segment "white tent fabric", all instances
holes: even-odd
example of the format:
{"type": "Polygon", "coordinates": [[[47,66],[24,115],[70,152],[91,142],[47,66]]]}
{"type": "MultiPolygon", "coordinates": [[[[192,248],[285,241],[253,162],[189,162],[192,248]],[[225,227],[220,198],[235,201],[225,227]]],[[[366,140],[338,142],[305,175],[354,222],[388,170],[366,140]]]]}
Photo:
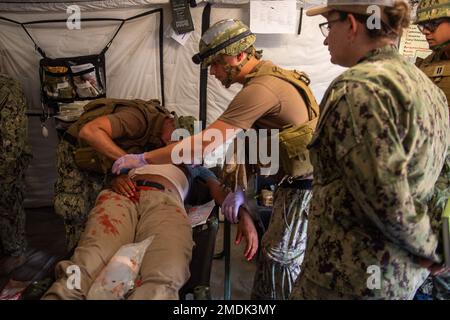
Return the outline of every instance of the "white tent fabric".
{"type": "MultiPolygon", "coordinates": [[[[26,11],[24,12],[37,11],[45,12],[52,11],[66,11],[67,6],[75,4],[79,6],[81,10],[93,10],[117,8],[121,8],[134,7],[140,5],[155,5],[168,4],[170,0],[113,0],[95,1],[89,0],[73,0],[71,1],[63,0],[43,1],[35,0],[9,0],[0,2],[0,11],[26,11]]],[[[196,0],[197,5],[203,2],[208,2],[212,4],[225,5],[241,5],[248,4],[251,0],[196,0]]],[[[326,0],[297,0],[297,3],[308,6],[323,4],[326,0]]]]}
{"type": "Polygon", "coordinates": [[[25,12],[47,12],[52,11],[61,12],[61,11],[65,12],[68,6],[73,5],[77,5],[83,11],[88,11],[106,9],[128,8],[145,5],[156,5],[169,3],[169,0],[106,0],[102,1],[82,0],[74,0],[70,1],[62,0],[45,1],[21,0],[0,1],[0,11],[25,12]]]}
{"type": "MultiPolygon", "coordinates": [[[[158,31],[159,19],[157,13],[125,23],[106,55],[107,93],[109,97],[128,98],[160,98],[159,82],[158,31]]],[[[256,48],[264,50],[264,58],[285,67],[303,71],[310,75],[312,88],[319,102],[328,84],[343,70],[329,63],[329,55],[318,26],[322,18],[303,16],[303,26],[301,35],[257,34],[256,48]]],[[[195,8],[191,8],[195,29],[184,47],[169,37],[164,39],[165,104],[171,110],[175,110],[180,114],[198,116],[199,108],[199,68],[191,62],[191,56],[197,52],[201,29],[201,20],[204,4],[200,4],[195,8]]],[[[91,22],[82,24],[81,30],[68,30],[63,23],[57,24],[34,25],[29,28],[31,34],[41,48],[51,57],[61,57],[94,54],[99,52],[112,36],[119,24],[107,22],[91,22]]],[[[5,72],[20,80],[24,87],[31,109],[40,110],[38,68],[40,56],[34,49],[33,44],[19,26],[0,22],[0,72],[5,72]]],[[[33,148],[34,159],[27,174],[27,182],[28,190],[26,200],[27,206],[51,205],[53,194],[53,184],[56,176],[54,154],[57,141],[56,134],[52,127],[52,120],[46,121],[50,131],[49,139],[42,138],[39,119],[34,117],[30,119],[30,138],[33,148]]],[[[86,8],[82,13],[83,18],[103,17],[111,18],[115,17],[126,18],[154,8],[162,7],[164,11],[164,30],[167,35],[171,21],[169,3],[155,5],[155,0],[136,0],[132,1],[116,0],[103,2],[111,6],[100,10],[86,8]]],[[[241,86],[235,85],[227,90],[211,76],[208,81],[207,107],[208,111],[207,119],[209,124],[221,114],[241,86]]],[[[65,11],[43,12],[36,9],[40,6],[44,9],[49,3],[37,3],[25,11],[21,10],[11,11],[14,4],[10,1],[8,10],[0,4],[0,15],[23,22],[37,20],[64,19],[68,16],[65,11]]],[[[238,18],[249,24],[249,5],[247,0],[244,4],[234,5],[213,5],[211,13],[211,23],[224,18],[238,18]]],[[[62,3],[54,0],[55,8],[62,3]]],[[[101,1],[91,1],[91,5],[101,1]]]]}

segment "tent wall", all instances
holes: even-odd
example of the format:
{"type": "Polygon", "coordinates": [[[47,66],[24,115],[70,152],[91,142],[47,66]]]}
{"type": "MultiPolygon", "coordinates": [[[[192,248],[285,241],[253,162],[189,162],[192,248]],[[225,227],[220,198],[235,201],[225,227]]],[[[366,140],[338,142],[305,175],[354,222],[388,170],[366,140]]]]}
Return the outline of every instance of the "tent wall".
{"type": "MultiPolygon", "coordinates": [[[[159,98],[158,31],[158,15],[151,15],[125,24],[106,54],[107,90],[109,97],[128,98],[159,98]]],[[[265,50],[263,57],[285,67],[304,71],[311,76],[312,88],[319,102],[328,84],[343,70],[329,63],[329,55],[318,26],[322,18],[312,18],[304,16],[301,35],[257,34],[256,48],[265,50]]],[[[200,4],[195,8],[190,8],[196,30],[183,46],[167,36],[164,40],[165,101],[168,108],[181,114],[198,116],[199,108],[199,68],[191,62],[191,56],[197,52],[201,26],[201,18],[204,4],[200,4]]],[[[82,23],[82,30],[68,30],[64,24],[49,24],[37,26],[28,29],[39,45],[50,57],[58,57],[84,55],[98,53],[109,40],[118,25],[117,23],[82,23]]],[[[0,34],[0,71],[8,73],[22,82],[31,109],[40,111],[38,70],[39,54],[35,51],[32,43],[20,27],[13,25],[1,23],[0,34]]],[[[27,175],[28,191],[26,197],[26,206],[36,206],[52,204],[53,184],[56,176],[54,152],[57,141],[56,134],[52,127],[53,119],[47,120],[50,134],[47,139],[40,134],[41,128],[38,118],[34,117],[30,119],[30,139],[33,149],[34,158],[27,175]]],[[[207,106],[208,110],[207,119],[209,124],[220,115],[240,88],[237,84],[226,90],[214,77],[209,77],[207,106]]],[[[171,20],[169,3],[138,6],[105,8],[101,10],[89,9],[82,11],[82,17],[115,17],[126,18],[153,8],[162,7],[164,11],[164,32],[168,33],[171,20]]],[[[211,23],[224,18],[238,18],[249,24],[249,4],[245,0],[243,4],[214,4],[212,8],[211,23]]],[[[20,21],[68,18],[65,11],[37,12],[31,11],[0,12],[0,15],[20,21]]]]}

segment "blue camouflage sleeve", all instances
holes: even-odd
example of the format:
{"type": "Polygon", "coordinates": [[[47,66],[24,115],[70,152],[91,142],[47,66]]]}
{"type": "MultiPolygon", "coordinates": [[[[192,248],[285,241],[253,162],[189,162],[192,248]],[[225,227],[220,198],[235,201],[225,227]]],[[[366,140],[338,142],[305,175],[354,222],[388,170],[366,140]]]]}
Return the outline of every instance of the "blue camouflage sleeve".
{"type": "Polygon", "coordinates": [[[211,179],[218,180],[214,173],[210,170],[205,167],[201,166],[194,166],[196,167],[191,166],[187,166],[187,167],[190,172],[192,179],[194,179],[197,177],[198,177],[205,181],[205,182],[211,179]]]}

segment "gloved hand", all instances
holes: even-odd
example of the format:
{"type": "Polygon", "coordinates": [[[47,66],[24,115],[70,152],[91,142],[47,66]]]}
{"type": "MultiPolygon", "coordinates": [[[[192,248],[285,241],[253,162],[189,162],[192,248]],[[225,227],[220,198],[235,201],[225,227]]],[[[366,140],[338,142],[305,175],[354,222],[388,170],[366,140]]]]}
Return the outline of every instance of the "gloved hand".
{"type": "Polygon", "coordinates": [[[116,174],[120,174],[127,173],[130,169],[137,168],[141,167],[148,164],[145,159],[144,154],[145,153],[140,153],[142,154],[128,154],[121,157],[115,161],[112,167],[112,173],[116,174]]]}
{"type": "Polygon", "coordinates": [[[232,192],[228,194],[222,204],[222,211],[227,220],[228,220],[232,223],[239,223],[238,216],[240,206],[244,204],[245,200],[245,196],[243,191],[240,187],[234,192],[232,192]]]}

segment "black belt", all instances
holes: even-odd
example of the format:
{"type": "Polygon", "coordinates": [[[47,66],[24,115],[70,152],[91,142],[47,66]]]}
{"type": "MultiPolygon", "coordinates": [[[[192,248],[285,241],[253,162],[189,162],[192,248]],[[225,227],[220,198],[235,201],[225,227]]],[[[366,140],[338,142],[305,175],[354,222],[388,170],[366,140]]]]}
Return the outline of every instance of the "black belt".
{"type": "Polygon", "coordinates": [[[77,138],[74,137],[70,134],[66,132],[64,132],[61,137],[66,141],[73,146],[77,147],[78,145],[78,143],[77,138]]]}
{"type": "Polygon", "coordinates": [[[147,180],[139,180],[135,181],[135,182],[137,186],[153,187],[161,190],[165,190],[165,188],[162,184],[155,182],[147,180]]]}
{"type": "Polygon", "coordinates": [[[296,179],[292,179],[286,178],[279,186],[281,187],[299,189],[308,190],[312,190],[312,186],[313,180],[311,179],[300,179],[294,180],[296,179]]]}

